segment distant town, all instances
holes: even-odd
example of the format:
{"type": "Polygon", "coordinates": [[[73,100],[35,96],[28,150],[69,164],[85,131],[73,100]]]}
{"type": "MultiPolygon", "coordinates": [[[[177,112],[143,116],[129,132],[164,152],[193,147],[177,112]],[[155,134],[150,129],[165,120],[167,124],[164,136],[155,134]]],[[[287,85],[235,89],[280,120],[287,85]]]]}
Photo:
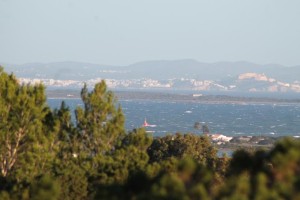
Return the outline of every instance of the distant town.
{"type": "Polygon", "coordinates": [[[254,93],[258,92],[281,93],[300,93],[300,81],[299,77],[300,71],[300,67],[296,66],[290,67],[272,64],[268,65],[261,65],[249,62],[227,62],[205,63],[190,59],[183,60],[159,60],[139,62],[126,66],[115,66],[76,62],[33,63],[18,65],[0,63],[7,72],[15,74],[21,83],[30,84],[38,83],[42,82],[47,88],[54,89],[76,89],[81,88],[85,82],[91,88],[98,82],[104,79],[110,89],[155,89],[178,90],[193,90],[201,93],[201,91],[240,92],[238,91],[254,93]]]}
{"type": "MultiPolygon", "coordinates": [[[[273,78],[270,78],[263,74],[251,73],[243,73],[245,74],[240,74],[236,80],[226,84],[224,83],[212,80],[201,80],[185,78],[177,78],[165,80],[160,80],[148,78],[134,79],[105,79],[106,83],[109,88],[118,89],[126,88],[135,89],[150,88],[159,89],[182,89],[200,91],[237,91],[260,92],[295,92],[300,93],[300,81],[295,81],[290,83],[279,81],[273,78]]],[[[42,83],[50,88],[81,88],[85,82],[89,87],[93,87],[94,85],[102,80],[101,78],[90,79],[85,81],[77,80],[67,80],[51,79],[29,78],[19,78],[18,80],[22,83],[27,84],[31,84],[42,83]]]]}

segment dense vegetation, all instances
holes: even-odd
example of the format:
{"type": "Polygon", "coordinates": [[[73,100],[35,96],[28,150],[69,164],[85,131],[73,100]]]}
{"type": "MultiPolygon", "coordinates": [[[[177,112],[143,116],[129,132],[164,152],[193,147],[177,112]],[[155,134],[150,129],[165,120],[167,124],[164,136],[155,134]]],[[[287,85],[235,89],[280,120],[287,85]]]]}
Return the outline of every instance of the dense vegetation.
{"type": "Polygon", "coordinates": [[[71,112],[63,101],[59,109],[51,110],[46,102],[45,90],[43,85],[20,85],[13,75],[9,75],[0,68],[0,195],[0,199],[42,199],[46,200],[88,199],[234,199],[238,200],[247,199],[300,199],[300,142],[289,138],[279,141],[271,151],[258,151],[250,153],[242,150],[235,152],[232,158],[223,157],[219,159],[217,152],[207,137],[190,134],[178,134],[157,138],[147,135],[144,129],[136,129],[126,133],[124,126],[125,119],[120,106],[116,108],[115,96],[106,88],[105,82],[98,83],[92,91],[88,91],[86,86],[82,89],[81,97],[84,104],[83,108],[78,107],[75,112],[76,118],[75,125],[71,120],[71,112]]]}

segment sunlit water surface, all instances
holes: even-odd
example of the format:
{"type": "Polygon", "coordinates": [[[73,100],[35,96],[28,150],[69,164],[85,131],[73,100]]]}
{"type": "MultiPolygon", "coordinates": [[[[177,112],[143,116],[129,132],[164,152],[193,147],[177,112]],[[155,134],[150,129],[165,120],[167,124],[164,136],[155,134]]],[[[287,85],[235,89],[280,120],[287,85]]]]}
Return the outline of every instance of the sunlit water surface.
{"type": "MultiPolygon", "coordinates": [[[[201,133],[201,131],[194,129],[195,122],[200,122],[207,125],[212,133],[219,133],[230,136],[245,135],[258,135],[281,136],[287,135],[296,136],[300,136],[300,104],[241,104],[209,104],[185,102],[175,102],[135,100],[118,101],[121,105],[126,118],[126,126],[127,130],[131,130],[135,128],[141,127],[145,119],[151,125],[156,125],[153,127],[147,127],[146,130],[156,136],[162,136],[167,134],[179,132],[184,133],[190,132],[195,133],[201,133]]],[[[81,99],[63,99],[72,111],[78,106],[83,106],[81,99]]],[[[47,99],[51,108],[59,108],[62,99],[47,99]]],[[[74,122],[74,113],[73,120],[74,122]]]]}

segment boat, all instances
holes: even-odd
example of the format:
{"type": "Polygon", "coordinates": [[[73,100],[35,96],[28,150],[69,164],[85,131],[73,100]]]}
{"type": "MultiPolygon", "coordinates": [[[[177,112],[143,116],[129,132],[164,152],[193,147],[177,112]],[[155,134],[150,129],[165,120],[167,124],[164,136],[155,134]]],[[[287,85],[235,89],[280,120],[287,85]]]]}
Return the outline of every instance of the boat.
{"type": "Polygon", "coordinates": [[[152,125],[147,122],[146,117],[142,126],[145,127],[156,127],[156,125],[152,125]]]}

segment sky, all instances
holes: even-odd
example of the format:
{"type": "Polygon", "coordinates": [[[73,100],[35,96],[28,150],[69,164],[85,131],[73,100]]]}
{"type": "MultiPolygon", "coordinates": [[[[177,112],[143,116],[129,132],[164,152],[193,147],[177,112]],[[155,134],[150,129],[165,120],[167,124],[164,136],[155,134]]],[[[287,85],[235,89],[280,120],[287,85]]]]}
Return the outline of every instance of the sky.
{"type": "Polygon", "coordinates": [[[121,65],[128,65],[139,61],[158,60],[195,59],[202,62],[237,61],[247,61],[262,64],[274,63],[289,66],[300,65],[300,0],[294,0],[158,0],[22,0],[0,0],[0,62],[16,64],[39,62],[79,61],[102,64],[121,65]]]}

